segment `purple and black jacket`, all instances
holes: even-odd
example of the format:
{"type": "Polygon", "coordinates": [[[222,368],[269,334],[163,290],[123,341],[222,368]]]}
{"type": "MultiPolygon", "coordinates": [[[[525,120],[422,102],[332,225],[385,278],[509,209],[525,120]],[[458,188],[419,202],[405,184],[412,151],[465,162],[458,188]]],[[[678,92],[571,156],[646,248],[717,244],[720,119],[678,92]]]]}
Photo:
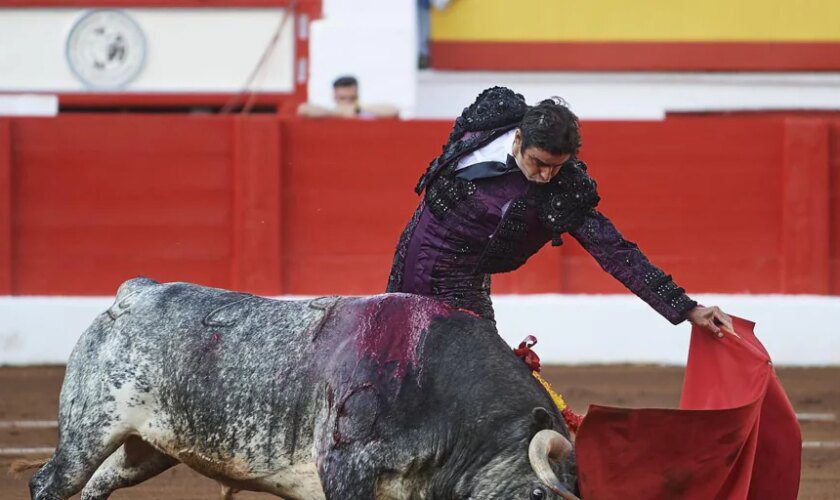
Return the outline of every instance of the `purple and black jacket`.
{"type": "Polygon", "coordinates": [[[550,240],[555,247],[562,244],[561,234],[568,233],[578,241],[603,268],[675,325],[684,320],[688,311],[697,305],[663,271],[651,264],[635,243],[625,240],[606,216],[595,209],[599,201],[595,181],[588,176],[586,165],[575,157],[564,164],[556,176],[547,184],[530,183],[517,167],[505,173],[476,178],[455,170],[458,159],[518,126],[527,108],[524,98],[505,88],[495,87],[486,90],[458,118],[442,154],[432,162],[418,184],[417,192],[425,195],[401,236],[396,250],[387,288],[387,292],[401,292],[433,296],[455,307],[466,309],[488,319],[494,319],[490,293],[490,275],[517,269],[550,240]]]}

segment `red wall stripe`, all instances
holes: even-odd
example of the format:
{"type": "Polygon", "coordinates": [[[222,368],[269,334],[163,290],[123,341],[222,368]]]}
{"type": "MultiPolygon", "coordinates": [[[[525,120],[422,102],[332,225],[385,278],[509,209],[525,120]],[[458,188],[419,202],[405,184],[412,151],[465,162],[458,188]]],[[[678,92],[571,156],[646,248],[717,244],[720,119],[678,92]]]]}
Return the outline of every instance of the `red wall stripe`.
{"type": "Polygon", "coordinates": [[[840,43],[832,42],[615,42],[606,43],[586,42],[455,42],[437,41],[430,44],[431,65],[436,69],[451,70],[546,71],[569,70],[594,71],[840,71],[840,43]]]}
{"type": "MultiPolygon", "coordinates": [[[[110,93],[92,92],[90,93],[58,93],[58,98],[60,107],[78,107],[111,108],[126,106],[131,107],[150,107],[154,106],[171,107],[204,106],[222,106],[226,104],[233,98],[238,96],[238,102],[243,105],[250,95],[240,96],[236,93],[165,92],[155,93],[134,93],[130,92],[110,93]]],[[[255,94],[253,105],[257,106],[266,105],[277,106],[299,97],[291,93],[267,92],[259,92],[255,94]]]]}
{"type": "Polygon", "coordinates": [[[229,0],[0,0],[0,8],[22,7],[29,8],[159,8],[275,8],[286,7],[294,3],[299,7],[306,7],[315,6],[320,10],[321,0],[239,0],[235,1],[229,0]]]}

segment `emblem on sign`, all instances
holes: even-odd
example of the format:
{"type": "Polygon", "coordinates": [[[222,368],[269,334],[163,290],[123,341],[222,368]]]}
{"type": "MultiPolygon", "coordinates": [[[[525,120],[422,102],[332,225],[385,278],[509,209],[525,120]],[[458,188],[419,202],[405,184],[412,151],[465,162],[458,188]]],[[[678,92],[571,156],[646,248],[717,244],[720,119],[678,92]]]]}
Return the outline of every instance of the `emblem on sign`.
{"type": "Polygon", "coordinates": [[[66,56],[70,67],[77,78],[89,87],[101,89],[119,89],[133,80],[142,69],[145,59],[146,41],[140,26],[126,13],[118,10],[102,9],[88,12],[79,19],[69,33],[66,44],[66,56]]]}

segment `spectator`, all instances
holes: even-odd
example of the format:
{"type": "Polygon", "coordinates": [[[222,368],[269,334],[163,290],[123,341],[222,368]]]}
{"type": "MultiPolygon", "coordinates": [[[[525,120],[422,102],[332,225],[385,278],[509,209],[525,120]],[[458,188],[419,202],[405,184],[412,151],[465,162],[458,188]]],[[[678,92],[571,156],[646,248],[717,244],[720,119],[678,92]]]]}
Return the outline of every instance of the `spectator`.
{"type": "Polygon", "coordinates": [[[336,79],[333,84],[335,108],[331,109],[308,103],[302,103],[298,108],[298,115],[313,118],[325,118],[329,117],[373,119],[378,118],[398,118],[399,112],[396,107],[389,105],[361,105],[359,101],[359,87],[357,79],[352,76],[343,76],[336,79]]]}

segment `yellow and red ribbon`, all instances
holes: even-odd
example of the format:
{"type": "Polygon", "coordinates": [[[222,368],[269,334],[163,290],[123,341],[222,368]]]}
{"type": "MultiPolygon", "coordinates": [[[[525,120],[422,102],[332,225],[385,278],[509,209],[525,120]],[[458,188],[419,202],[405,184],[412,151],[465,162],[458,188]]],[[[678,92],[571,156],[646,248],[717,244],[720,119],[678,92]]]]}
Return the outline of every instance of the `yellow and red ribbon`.
{"type": "Polygon", "coordinates": [[[569,408],[562,396],[554,390],[550,383],[540,375],[540,361],[538,356],[531,348],[537,343],[537,339],[530,334],[526,339],[521,342],[518,347],[513,350],[515,355],[523,360],[529,367],[532,371],[532,375],[542,386],[546,391],[563,417],[567,426],[571,432],[576,433],[584,417],[577,414],[569,408]]]}

